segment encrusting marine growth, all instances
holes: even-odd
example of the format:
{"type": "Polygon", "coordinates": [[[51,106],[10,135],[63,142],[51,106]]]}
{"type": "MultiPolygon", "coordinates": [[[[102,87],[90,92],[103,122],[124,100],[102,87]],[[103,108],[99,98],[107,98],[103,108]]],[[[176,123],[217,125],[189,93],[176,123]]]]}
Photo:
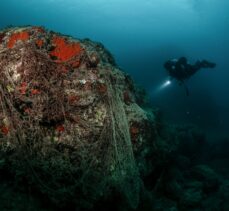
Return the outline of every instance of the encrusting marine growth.
{"type": "MultiPolygon", "coordinates": [[[[154,115],[151,111],[151,115],[138,105],[134,86],[132,80],[117,67],[111,55],[100,43],[96,43],[89,40],[78,40],[49,31],[39,27],[22,27],[20,28],[8,28],[0,33],[0,98],[1,102],[0,113],[0,143],[3,150],[12,152],[20,160],[24,160],[37,178],[39,183],[47,194],[58,197],[58,191],[63,189],[60,181],[64,180],[61,175],[71,175],[72,179],[65,187],[70,192],[81,193],[76,203],[80,203],[80,197],[86,196],[89,204],[93,204],[102,197],[114,191],[120,193],[130,207],[137,207],[139,202],[139,194],[142,188],[141,177],[144,173],[138,168],[139,163],[138,159],[144,160],[148,153],[145,149],[147,145],[152,144],[154,115]],[[41,173],[45,163],[52,169],[59,168],[58,174],[53,173],[48,183],[43,177],[47,172],[41,173]],[[36,162],[40,164],[35,167],[36,162]],[[68,166],[66,171],[64,165],[68,166]]],[[[21,166],[14,160],[16,166],[21,166]]]]}

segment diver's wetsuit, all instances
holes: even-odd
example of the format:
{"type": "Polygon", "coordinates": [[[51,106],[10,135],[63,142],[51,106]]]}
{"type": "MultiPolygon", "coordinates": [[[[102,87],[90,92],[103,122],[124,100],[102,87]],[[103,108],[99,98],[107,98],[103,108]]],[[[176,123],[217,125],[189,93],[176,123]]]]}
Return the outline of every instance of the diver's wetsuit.
{"type": "Polygon", "coordinates": [[[198,61],[193,65],[192,65],[188,63],[186,58],[184,57],[182,57],[177,60],[178,59],[168,60],[164,65],[165,69],[166,69],[171,77],[176,79],[181,83],[179,84],[184,84],[186,90],[186,94],[189,95],[189,92],[187,87],[184,83],[185,80],[189,78],[202,68],[213,68],[217,65],[214,63],[212,63],[205,60],[199,61],[198,61]]]}
{"type": "Polygon", "coordinates": [[[179,58],[181,59],[175,60],[177,59],[172,60],[168,60],[164,65],[165,69],[167,69],[168,72],[171,77],[176,79],[181,82],[189,78],[202,68],[213,68],[217,65],[214,63],[212,63],[205,60],[199,61],[198,61],[193,65],[192,65],[188,63],[186,58],[184,57],[179,58]]]}

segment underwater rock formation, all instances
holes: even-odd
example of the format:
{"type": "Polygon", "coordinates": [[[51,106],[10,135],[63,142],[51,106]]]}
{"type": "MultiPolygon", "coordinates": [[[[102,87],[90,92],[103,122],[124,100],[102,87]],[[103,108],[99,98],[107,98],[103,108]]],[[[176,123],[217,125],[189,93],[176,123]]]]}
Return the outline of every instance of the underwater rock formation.
{"type": "MultiPolygon", "coordinates": [[[[17,170],[21,164],[17,159],[27,164],[44,188],[43,192],[49,192],[60,200],[56,195],[78,194],[82,192],[78,199],[82,204],[82,196],[87,198],[87,204],[92,204],[113,189],[120,193],[130,207],[137,207],[142,184],[141,178],[147,171],[140,168],[140,160],[143,161],[149,153],[147,146],[152,144],[153,140],[155,116],[152,110],[145,111],[137,102],[135,87],[130,77],[117,67],[111,54],[99,43],[93,42],[88,39],[80,40],[53,32],[40,27],[22,27],[20,28],[9,28],[0,32],[0,95],[1,99],[0,116],[0,142],[2,150],[14,156],[13,163],[17,170]],[[71,181],[62,188],[61,184],[65,177],[71,181]],[[51,176],[47,174],[44,168],[49,168],[51,176]],[[57,193],[59,189],[64,193],[57,193]],[[74,190],[68,194],[69,189],[74,190]]],[[[30,183],[31,173],[25,176],[30,183]]]]}
{"type": "Polygon", "coordinates": [[[228,149],[228,138],[209,147],[205,135],[194,127],[189,125],[176,126],[163,123],[160,113],[147,102],[145,91],[137,87],[128,75],[120,70],[111,54],[100,44],[87,39],[81,40],[59,34],[40,27],[14,27],[0,31],[0,188],[0,210],[115,210],[119,211],[132,210],[150,211],[173,210],[229,210],[228,198],[229,194],[228,149]]]}

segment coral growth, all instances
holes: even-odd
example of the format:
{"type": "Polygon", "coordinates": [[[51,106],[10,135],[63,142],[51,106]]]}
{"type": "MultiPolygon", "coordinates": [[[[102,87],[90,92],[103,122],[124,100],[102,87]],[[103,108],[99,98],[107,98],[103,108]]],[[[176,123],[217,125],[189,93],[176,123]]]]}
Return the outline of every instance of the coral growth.
{"type": "Polygon", "coordinates": [[[3,126],[1,128],[0,127],[2,134],[7,135],[9,132],[9,128],[7,126],[3,126]]]}
{"type": "Polygon", "coordinates": [[[53,51],[50,52],[50,56],[58,58],[57,59],[57,61],[64,62],[68,61],[69,60],[74,57],[79,56],[82,50],[82,49],[79,43],[70,43],[65,40],[65,38],[57,36],[53,38],[52,42],[55,47],[53,51]]]}
{"type": "Polygon", "coordinates": [[[21,40],[22,41],[27,41],[30,37],[29,33],[27,31],[23,31],[21,32],[14,33],[10,36],[7,46],[9,48],[13,48],[17,41],[21,40]]]}
{"type": "Polygon", "coordinates": [[[40,48],[42,47],[44,43],[43,44],[43,40],[39,39],[36,41],[36,45],[40,48]]]}

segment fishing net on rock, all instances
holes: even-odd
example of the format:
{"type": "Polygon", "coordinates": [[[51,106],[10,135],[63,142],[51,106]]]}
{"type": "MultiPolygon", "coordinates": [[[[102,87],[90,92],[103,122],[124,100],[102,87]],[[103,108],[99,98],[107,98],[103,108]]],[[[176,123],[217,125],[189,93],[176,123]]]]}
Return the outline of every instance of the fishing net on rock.
{"type": "Polygon", "coordinates": [[[103,195],[114,189],[120,193],[130,207],[134,208],[138,206],[141,181],[135,158],[147,140],[146,130],[151,120],[144,110],[135,103],[132,85],[127,76],[116,67],[112,57],[101,44],[86,40],[77,40],[48,31],[38,27],[28,27],[24,28],[11,28],[0,32],[0,138],[1,150],[10,151],[13,156],[12,162],[15,167],[23,169],[26,180],[34,181],[41,188],[43,193],[47,193],[56,199],[64,201],[66,197],[73,198],[77,195],[85,200],[89,207],[103,195]]]}

